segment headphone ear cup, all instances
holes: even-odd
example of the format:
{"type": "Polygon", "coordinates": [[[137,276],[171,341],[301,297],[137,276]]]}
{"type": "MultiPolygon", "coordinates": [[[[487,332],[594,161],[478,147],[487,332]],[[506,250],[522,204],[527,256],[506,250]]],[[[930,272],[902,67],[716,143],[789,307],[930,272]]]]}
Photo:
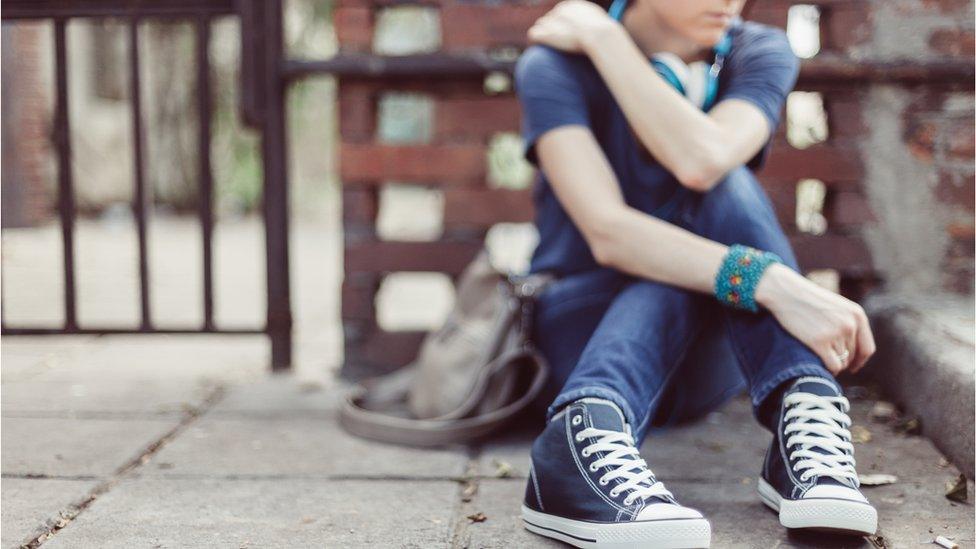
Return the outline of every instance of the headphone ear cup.
{"type": "Polygon", "coordinates": [[[652,65],[660,75],[680,93],[686,96],[686,83],[688,79],[689,68],[678,56],[668,52],[661,52],[653,55],[651,61],[652,65]]]}
{"type": "Polygon", "coordinates": [[[711,66],[703,61],[695,62],[689,65],[685,64],[678,56],[665,52],[656,54],[652,57],[652,64],[660,75],[667,81],[680,93],[694,105],[703,110],[708,106],[711,83],[714,79],[710,74],[711,66]]]}
{"type": "Polygon", "coordinates": [[[704,111],[708,101],[710,78],[709,77],[710,66],[704,62],[696,62],[689,65],[688,78],[685,88],[686,90],[686,97],[695,105],[704,111]]]}

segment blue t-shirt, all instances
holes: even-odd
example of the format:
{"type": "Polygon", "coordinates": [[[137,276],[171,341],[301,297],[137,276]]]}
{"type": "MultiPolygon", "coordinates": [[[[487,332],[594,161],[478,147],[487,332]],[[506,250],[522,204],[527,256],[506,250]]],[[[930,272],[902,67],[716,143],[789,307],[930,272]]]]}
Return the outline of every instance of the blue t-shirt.
{"type": "MultiPolygon", "coordinates": [[[[666,219],[675,201],[686,192],[674,176],[655,160],[633,134],[618,104],[596,68],[586,55],[566,53],[544,45],[532,45],[523,52],[516,64],[514,73],[515,87],[522,109],[523,154],[531,164],[538,166],[535,148],[537,139],[547,131],[565,125],[582,125],[591,130],[617,176],[625,201],[634,208],[666,219]]],[[[743,22],[730,29],[732,48],[720,73],[717,103],[725,99],[736,98],[751,102],[765,114],[772,137],[778,125],[783,105],[797,78],[799,64],[782,29],[752,22],[743,22]]],[[[539,241],[530,265],[530,272],[547,271],[563,274],[588,270],[598,266],[581,234],[556,198],[542,170],[538,170],[533,192],[539,241]]],[[[757,169],[764,163],[770,148],[771,137],[758,152],[741,170],[757,169]]]]}

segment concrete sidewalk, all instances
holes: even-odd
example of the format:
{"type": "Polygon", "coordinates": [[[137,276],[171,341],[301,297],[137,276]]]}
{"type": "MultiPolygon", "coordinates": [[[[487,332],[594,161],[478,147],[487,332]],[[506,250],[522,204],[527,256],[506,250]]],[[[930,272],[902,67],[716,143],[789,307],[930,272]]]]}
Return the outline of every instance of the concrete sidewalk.
{"type": "MultiPolygon", "coordinates": [[[[425,451],[365,442],[346,435],[333,421],[339,386],[266,374],[267,345],[263,338],[186,337],[27,338],[4,338],[2,349],[2,546],[11,547],[42,538],[44,547],[554,547],[559,545],[523,531],[518,516],[533,424],[479,447],[425,451]]],[[[865,489],[882,517],[878,539],[825,538],[788,534],[755,495],[756,476],[768,437],[752,420],[746,401],[739,399],[701,423],[650,437],[643,450],[656,473],[683,502],[702,509],[713,522],[714,547],[908,547],[929,543],[937,534],[953,538],[963,547],[974,546],[973,505],[945,499],[945,483],[958,475],[925,438],[900,434],[866,417],[874,403],[867,399],[854,400],[856,431],[860,473],[891,473],[900,479],[893,485],[865,489]]]]}

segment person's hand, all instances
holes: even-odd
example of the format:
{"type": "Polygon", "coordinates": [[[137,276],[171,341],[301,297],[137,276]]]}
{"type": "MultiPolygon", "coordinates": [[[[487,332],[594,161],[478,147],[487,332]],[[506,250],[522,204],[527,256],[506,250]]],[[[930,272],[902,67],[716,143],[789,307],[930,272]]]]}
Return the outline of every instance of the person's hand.
{"type": "Polygon", "coordinates": [[[756,290],[756,300],[770,311],[784,328],[818,355],[832,374],[836,375],[845,370],[858,371],[876,350],[875,343],[865,312],[860,305],[817,285],[791,269],[781,264],[772,264],[765,272],[756,290]]]}
{"type": "Polygon", "coordinates": [[[609,16],[607,12],[594,3],[586,0],[562,0],[530,27],[527,34],[530,42],[547,45],[560,50],[572,53],[585,53],[589,44],[595,43],[599,34],[619,26],[618,22],[609,16]]]}

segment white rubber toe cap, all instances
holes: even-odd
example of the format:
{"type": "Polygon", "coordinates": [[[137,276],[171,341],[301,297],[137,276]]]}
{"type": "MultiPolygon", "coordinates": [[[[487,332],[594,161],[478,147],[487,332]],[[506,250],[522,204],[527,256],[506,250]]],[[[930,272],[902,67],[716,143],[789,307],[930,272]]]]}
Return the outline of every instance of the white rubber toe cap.
{"type": "Polygon", "coordinates": [[[813,487],[804,494],[803,499],[812,498],[822,498],[841,499],[865,503],[869,502],[859,491],[845,486],[833,485],[819,485],[813,487]]]}
{"type": "Polygon", "coordinates": [[[699,519],[704,516],[697,510],[679,505],[667,503],[655,503],[647,506],[638,513],[636,520],[659,520],[682,519],[699,519]]]}

